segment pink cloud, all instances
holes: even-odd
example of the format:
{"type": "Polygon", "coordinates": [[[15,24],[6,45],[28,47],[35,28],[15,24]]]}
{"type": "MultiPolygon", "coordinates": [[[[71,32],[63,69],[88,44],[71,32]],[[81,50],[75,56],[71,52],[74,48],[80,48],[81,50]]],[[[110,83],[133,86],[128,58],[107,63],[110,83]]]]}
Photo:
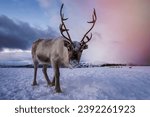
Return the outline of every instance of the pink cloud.
{"type": "MultiPolygon", "coordinates": [[[[86,55],[85,58],[92,61],[98,61],[122,62],[137,62],[142,61],[143,63],[149,58],[150,60],[150,56],[148,52],[150,51],[150,15],[149,10],[150,12],[150,1],[148,0],[92,0],[60,0],[65,4],[64,8],[65,16],[70,18],[67,22],[67,25],[73,38],[79,41],[84,33],[88,30],[90,26],[85,22],[91,19],[92,12],[94,7],[96,10],[98,19],[94,28],[93,33],[101,34],[101,38],[95,35],[92,40],[89,44],[90,45],[86,55]],[[97,50],[100,53],[96,53],[97,50]],[[117,43],[112,43],[114,42],[119,42],[117,43]],[[92,54],[92,59],[91,57],[92,54]]],[[[51,4],[49,2],[53,0],[39,0],[43,6],[47,7],[47,3],[51,4]]],[[[55,20],[57,20],[57,21],[54,26],[59,25],[59,15],[59,14],[58,14],[55,20]]]]}

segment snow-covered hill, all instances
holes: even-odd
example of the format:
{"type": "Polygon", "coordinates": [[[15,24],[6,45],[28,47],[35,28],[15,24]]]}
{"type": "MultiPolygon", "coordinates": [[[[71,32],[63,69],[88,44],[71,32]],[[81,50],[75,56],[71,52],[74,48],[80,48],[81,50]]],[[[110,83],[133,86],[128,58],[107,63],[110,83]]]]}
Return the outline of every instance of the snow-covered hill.
{"type": "MultiPolygon", "coordinates": [[[[72,69],[62,68],[61,70],[61,74],[60,78],[61,82],[61,86],[63,93],[59,94],[55,93],[54,91],[54,87],[51,87],[47,86],[46,82],[42,73],[41,67],[38,71],[38,86],[31,86],[31,85],[33,78],[33,68],[0,68],[0,99],[47,99],[49,100],[56,99],[100,99],[104,100],[111,99],[150,99],[150,67],[133,67],[131,68],[127,67],[117,68],[101,67],[95,68],[80,68],[72,69]]],[[[49,67],[48,73],[50,77],[51,80],[53,75],[53,70],[49,67]]]]}

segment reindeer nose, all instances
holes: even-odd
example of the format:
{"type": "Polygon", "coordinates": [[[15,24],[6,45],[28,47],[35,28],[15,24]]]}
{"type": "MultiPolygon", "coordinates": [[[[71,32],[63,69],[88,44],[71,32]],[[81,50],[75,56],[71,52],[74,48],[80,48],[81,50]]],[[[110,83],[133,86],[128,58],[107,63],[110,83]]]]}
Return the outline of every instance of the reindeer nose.
{"type": "Polygon", "coordinates": [[[74,50],[72,57],[72,59],[78,59],[78,53],[75,51],[74,50]]]}

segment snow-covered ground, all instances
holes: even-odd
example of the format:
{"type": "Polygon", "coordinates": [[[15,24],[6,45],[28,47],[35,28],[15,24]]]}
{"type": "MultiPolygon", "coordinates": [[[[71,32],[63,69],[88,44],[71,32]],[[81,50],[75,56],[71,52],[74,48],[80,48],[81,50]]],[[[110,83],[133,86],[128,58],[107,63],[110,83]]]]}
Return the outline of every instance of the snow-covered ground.
{"type": "MultiPolygon", "coordinates": [[[[60,78],[61,82],[61,86],[63,93],[59,94],[55,93],[54,91],[54,87],[51,87],[47,86],[46,82],[42,73],[42,69],[38,69],[38,86],[31,86],[33,78],[33,69],[31,68],[0,68],[0,99],[46,99],[50,100],[55,99],[95,99],[105,100],[110,99],[150,99],[150,67],[134,67],[130,69],[129,67],[118,68],[100,67],[98,68],[86,68],[68,69],[62,68],[61,71],[61,76],[60,78]]],[[[53,75],[53,70],[49,67],[48,73],[50,77],[51,80],[53,75]]]]}

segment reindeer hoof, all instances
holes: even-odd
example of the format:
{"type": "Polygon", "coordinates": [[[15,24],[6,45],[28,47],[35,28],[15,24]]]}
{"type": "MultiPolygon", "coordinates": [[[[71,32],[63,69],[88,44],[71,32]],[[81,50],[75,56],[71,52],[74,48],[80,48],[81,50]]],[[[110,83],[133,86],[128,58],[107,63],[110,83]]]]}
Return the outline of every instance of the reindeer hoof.
{"type": "Polygon", "coordinates": [[[53,83],[50,82],[48,82],[47,85],[49,86],[53,83]]]}
{"type": "Polygon", "coordinates": [[[34,86],[38,85],[37,82],[33,82],[32,86],[34,86]]]}
{"type": "Polygon", "coordinates": [[[55,83],[51,83],[50,87],[51,85],[51,87],[55,86],[55,83]]]}
{"type": "Polygon", "coordinates": [[[49,83],[48,86],[53,87],[53,84],[51,83],[49,83]]]}
{"type": "Polygon", "coordinates": [[[62,93],[61,89],[56,89],[56,91],[55,89],[56,93],[62,93]]]}

